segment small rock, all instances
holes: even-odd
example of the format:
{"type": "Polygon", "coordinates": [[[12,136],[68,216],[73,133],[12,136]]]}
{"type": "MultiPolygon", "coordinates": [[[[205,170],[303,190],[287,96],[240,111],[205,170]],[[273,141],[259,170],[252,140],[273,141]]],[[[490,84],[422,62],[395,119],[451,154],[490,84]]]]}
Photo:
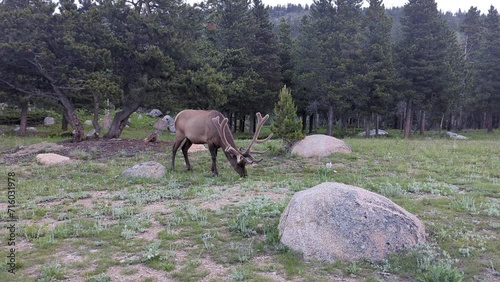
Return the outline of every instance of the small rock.
{"type": "Polygon", "coordinates": [[[44,125],[48,126],[56,124],[55,123],[55,119],[52,117],[45,117],[44,120],[44,125]]]}
{"type": "MultiPolygon", "coordinates": [[[[386,131],[381,129],[378,130],[378,135],[380,135],[384,136],[390,134],[386,131]]],[[[374,136],[376,135],[376,131],[377,130],[373,129],[369,131],[369,136],[374,136]]],[[[366,131],[365,131],[358,133],[358,136],[364,136],[366,135],[366,131]]]]}
{"type": "Polygon", "coordinates": [[[92,125],[93,124],[91,120],[85,120],[84,124],[87,125],[92,125]]]}
{"type": "Polygon", "coordinates": [[[188,153],[192,153],[200,151],[204,151],[209,150],[202,144],[192,144],[188,151],[188,153]]]}
{"type": "Polygon", "coordinates": [[[108,114],[104,116],[101,127],[102,129],[107,130],[110,128],[113,120],[111,116],[108,114]]]}
{"type": "Polygon", "coordinates": [[[53,153],[46,153],[42,154],[38,154],[36,157],[36,161],[38,164],[45,165],[53,165],[67,163],[71,161],[72,160],[68,157],[64,156],[53,153]]]}
{"type": "Polygon", "coordinates": [[[143,163],[134,165],[134,166],[127,169],[122,173],[122,176],[129,177],[134,177],[155,178],[162,178],[165,174],[166,169],[163,165],[157,162],[152,161],[148,161],[143,163]]]}
{"type": "Polygon", "coordinates": [[[148,114],[149,116],[154,117],[158,117],[164,114],[158,109],[155,109],[151,110],[148,114]]]}
{"type": "Polygon", "coordinates": [[[469,139],[465,136],[461,135],[451,132],[447,131],[449,132],[446,132],[446,135],[451,138],[454,139],[464,140],[469,139]]]}

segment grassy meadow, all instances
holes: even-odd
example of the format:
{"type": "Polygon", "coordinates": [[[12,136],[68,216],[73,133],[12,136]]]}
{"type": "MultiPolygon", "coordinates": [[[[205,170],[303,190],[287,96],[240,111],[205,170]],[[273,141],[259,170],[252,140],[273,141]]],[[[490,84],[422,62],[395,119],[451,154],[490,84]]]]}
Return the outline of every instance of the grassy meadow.
{"type": "MultiPolygon", "coordinates": [[[[118,154],[112,159],[101,159],[88,152],[79,151],[69,154],[75,161],[63,166],[43,166],[36,164],[33,157],[13,162],[0,155],[3,187],[7,186],[9,173],[15,173],[16,193],[16,274],[9,273],[7,263],[9,230],[3,227],[0,232],[0,252],[3,262],[0,266],[0,281],[290,281],[500,281],[500,132],[492,134],[478,131],[463,133],[470,140],[449,140],[434,132],[408,140],[401,140],[399,131],[390,131],[392,137],[367,139],[348,136],[343,140],[352,147],[352,154],[336,154],[320,159],[305,159],[281,153],[278,139],[256,146],[256,150],[269,148],[261,164],[248,167],[248,178],[239,178],[221,153],[218,158],[219,178],[210,174],[210,155],[207,151],[190,154],[193,172],[185,172],[182,154],[178,155],[175,172],[170,171],[171,146],[161,153],[145,151],[133,156],[118,154]],[[418,217],[425,223],[428,242],[408,251],[393,254],[383,261],[337,262],[333,264],[302,260],[300,256],[279,243],[277,226],[282,211],[294,193],[327,181],[344,183],[360,187],[382,194],[418,217]],[[164,164],[167,169],[165,177],[159,180],[122,178],[120,173],[137,163],[153,160],[164,164]],[[324,165],[329,162],[334,165],[331,169],[324,165]]],[[[59,142],[62,137],[47,137],[49,129],[42,129],[26,139],[8,135],[0,136],[0,154],[14,151],[16,146],[37,143],[42,141],[59,142]]],[[[130,126],[121,137],[141,139],[150,133],[153,120],[146,118],[140,120],[134,115],[130,126]]],[[[0,197],[0,221],[7,222],[8,196],[5,187],[0,197]]],[[[162,134],[160,141],[174,140],[172,134],[162,134]]],[[[243,147],[249,139],[240,139],[235,142],[243,147]]]]}

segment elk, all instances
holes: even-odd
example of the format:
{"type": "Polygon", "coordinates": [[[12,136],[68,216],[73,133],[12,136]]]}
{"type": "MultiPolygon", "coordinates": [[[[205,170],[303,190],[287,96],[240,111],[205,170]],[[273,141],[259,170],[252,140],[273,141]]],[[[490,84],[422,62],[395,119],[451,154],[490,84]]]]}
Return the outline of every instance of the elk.
{"type": "Polygon", "coordinates": [[[184,140],[185,141],[181,148],[187,166],[187,170],[191,170],[191,166],[188,157],[188,150],[192,144],[207,144],[210,152],[212,161],[211,171],[215,176],[219,176],[216,164],[217,151],[221,147],[228,160],[236,172],[242,177],[248,176],[244,165],[261,162],[254,159],[250,154],[253,145],[267,141],[272,137],[272,133],[266,139],[258,139],[259,134],[262,127],[269,117],[269,115],[262,117],[260,113],[256,114],[258,121],[253,138],[248,148],[243,152],[243,148],[237,149],[230,129],[228,125],[228,119],[223,116],[220,112],[213,110],[184,110],[177,114],[175,120],[176,136],[172,152],[172,170],[174,170],[176,153],[184,140]]]}

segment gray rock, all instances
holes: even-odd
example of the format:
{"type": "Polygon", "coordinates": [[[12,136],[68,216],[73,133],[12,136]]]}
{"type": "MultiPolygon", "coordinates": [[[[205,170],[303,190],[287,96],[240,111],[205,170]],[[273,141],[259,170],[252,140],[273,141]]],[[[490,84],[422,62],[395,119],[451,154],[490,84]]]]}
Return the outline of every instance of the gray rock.
{"type": "Polygon", "coordinates": [[[38,130],[34,127],[27,127],[26,130],[29,131],[35,132],[38,130]]]}
{"type": "Polygon", "coordinates": [[[164,114],[158,109],[155,109],[151,110],[148,114],[149,116],[154,117],[159,117],[164,114]]]}
{"type": "Polygon", "coordinates": [[[91,120],[85,120],[84,124],[87,125],[92,125],[93,124],[91,120]]]}
{"type": "Polygon", "coordinates": [[[102,122],[101,128],[105,130],[107,130],[111,127],[112,121],[113,120],[111,116],[112,115],[106,114],[103,119],[102,122]]]}
{"type": "Polygon", "coordinates": [[[304,157],[325,157],[337,152],[344,153],[351,153],[352,151],[349,145],[348,145],[343,141],[339,139],[326,135],[316,134],[318,135],[311,135],[306,137],[302,140],[296,143],[292,148],[291,153],[304,157]]]}
{"type": "Polygon", "coordinates": [[[94,129],[92,129],[85,135],[90,138],[90,137],[94,137],[96,133],[96,130],[94,129]]]}
{"type": "Polygon", "coordinates": [[[188,153],[193,153],[201,151],[207,151],[208,149],[202,144],[192,144],[190,148],[188,149],[188,153]]]}
{"type": "Polygon", "coordinates": [[[173,119],[170,115],[166,115],[161,119],[167,122],[168,126],[168,130],[173,133],[175,133],[176,129],[175,131],[175,122],[174,117],[173,119]]]}
{"type": "Polygon", "coordinates": [[[165,174],[165,167],[161,164],[157,162],[152,161],[148,161],[143,163],[134,165],[134,166],[127,169],[122,173],[122,176],[129,177],[134,177],[155,178],[162,178],[165,174]]]}
{"type": "MultiPolygon", "coordinates": [[[[386,131],[381,129],[378,130],[378,135],[380,135],[384,136],[390,134],[386,131]]],[[[373,129],[369,131],[369,136],[374,136],[376,135],[376,131],[377,130],[373,129]]],[[[364,136],[366,135],[366,131],[365,131],[358,133],[358,136],[364,136]]]]}
{"type": "Polygon", "coordinates": [[[68,157],[64,156],[53,153],[46,153],[42,154],[38,154],[36,157],[36,161],[38,164],[45,165],[54,165],[67,163],[71,161],[72,160],[68,157]]]}
{"type": "Polygon", "coordinates": [[[168,129],[168,122],[163,120],[164,119],[158,119],[153,126],[156,129],[161,130],[163,131],[168,129]]]}
{"type": "Polygon", "coordinates": [[[389,253],[408,248],[425,241],[425,229],[423,224],[413,215],[383,196],[377,194],[364,189],[339,183],[330,183],[326,182],[295,194],[281,216],[278,228],[281,242],[292,249],[303,254],[306,259],[314,259],[331,262],[338,260],[349,261],[354,261],[364,258],[374,261],[384,259],[389,253]]]}
{"type": "Polygon", "coordinates": [[[45,117],[44,120],[44,125],[48,126],[56,124],[55,123],[55,119],[52,117],[45,117]]]}
{"type": "Polygon", "coordinates": [[[447,131],[449,132],[446,132],[446,134],[449,138],[456,139],[464,140],[469,139],[465,136],[461,135],[451,132],[447,131]]]}

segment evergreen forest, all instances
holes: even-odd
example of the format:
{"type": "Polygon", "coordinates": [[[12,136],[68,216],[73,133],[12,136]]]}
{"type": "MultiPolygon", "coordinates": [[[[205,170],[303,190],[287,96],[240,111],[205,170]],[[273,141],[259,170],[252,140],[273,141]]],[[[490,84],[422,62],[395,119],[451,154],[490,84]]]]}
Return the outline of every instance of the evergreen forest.
{"type": "Polygon", "coordinates": [[[165,112],[175,113],[185,108],[221,110],[228,118],[234,131],[252,131],[256,112],[271,113],[284,84],[291,93],[305,134],[314,132],[321,126],[331,136],[335,128],[384,128],[401,129],[405,138],[430,130],[484,129],[489,133],[500,126],[500,16],[493,5],[488,11],[480,11],[472,6],[469,10],[442,14],[433,0],[411,0],[403,7],[386,9],[382,0],[369,0],[368,8],[361,8],[362,0],[315,0],[311,6],[293,5],[270,7],[263,4],[261,0],[209,0],[191,5],[179,0],[81,0],[77,3],[69,0],[0,0],[0,104],[20,110],[21,135],[26,133],[28,109],[34,107],[53,110],[61,114],[72,128],[74,143],[86,137],[78,112],[82,110],[94,113],[96,117],[111,105],[115,110],[110,130],[102,133],[104,138],[119,137],[130,115],[141,108],[157,108],[165,112]]]}

